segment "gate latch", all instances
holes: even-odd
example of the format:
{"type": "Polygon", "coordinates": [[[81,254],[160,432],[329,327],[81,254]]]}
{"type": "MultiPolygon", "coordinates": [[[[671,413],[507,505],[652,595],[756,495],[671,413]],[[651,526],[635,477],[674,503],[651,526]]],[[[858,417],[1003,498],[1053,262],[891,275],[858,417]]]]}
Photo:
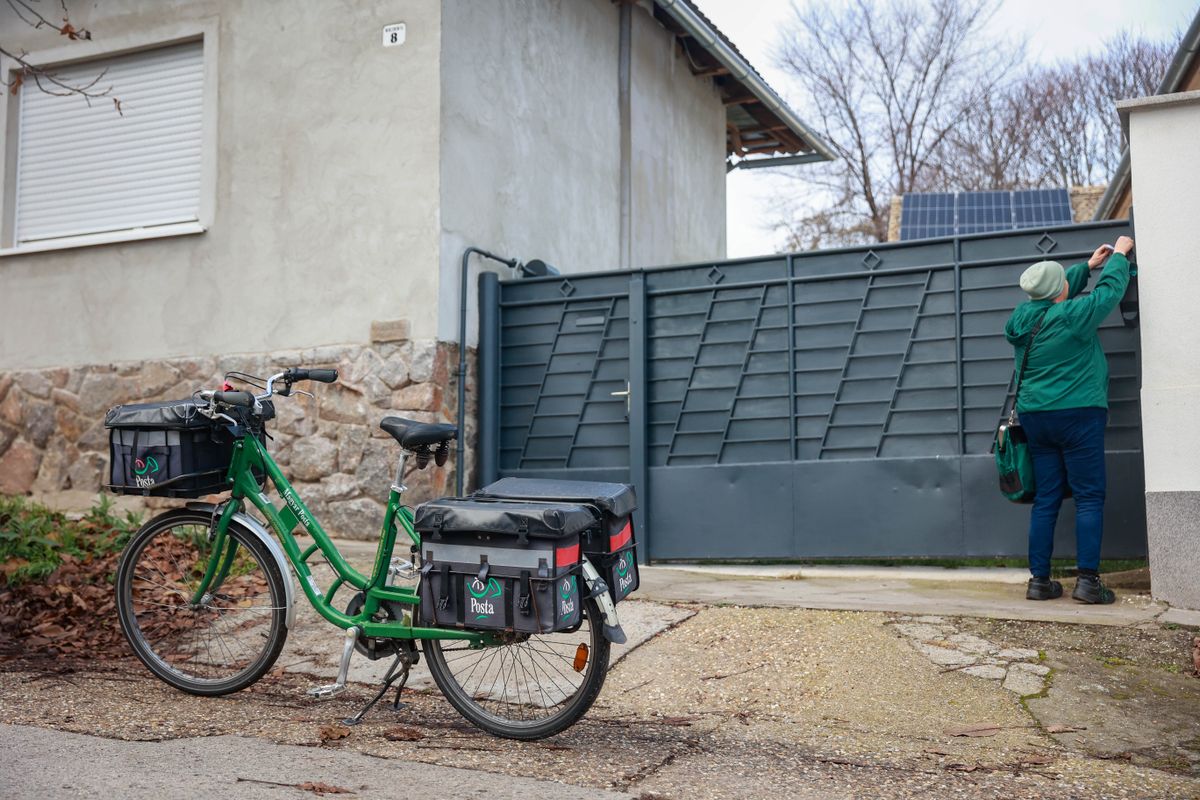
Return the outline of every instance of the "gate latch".
{"type": "Polygon", "coordinates": [[[629,381],[626,381],[626,386],[624,390],[611,392],[610,395],[614,397],[625,397],[626,411],[627,415],[631,412],[630,389],[630,385],[629,381]]]}

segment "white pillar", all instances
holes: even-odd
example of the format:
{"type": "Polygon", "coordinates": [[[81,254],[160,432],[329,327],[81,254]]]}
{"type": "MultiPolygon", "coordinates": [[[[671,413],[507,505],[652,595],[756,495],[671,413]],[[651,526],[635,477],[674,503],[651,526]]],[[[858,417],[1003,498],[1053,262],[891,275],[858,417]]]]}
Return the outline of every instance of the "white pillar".
{"type": "Polygon", "coordinates": [[[1153,596],[1158,600],[1188,609],[1200,609],[1200,90],[1124,101],[1117,105],[1130,136],[1142,359],[1142,416],[1149,557],[1153,596]]]}

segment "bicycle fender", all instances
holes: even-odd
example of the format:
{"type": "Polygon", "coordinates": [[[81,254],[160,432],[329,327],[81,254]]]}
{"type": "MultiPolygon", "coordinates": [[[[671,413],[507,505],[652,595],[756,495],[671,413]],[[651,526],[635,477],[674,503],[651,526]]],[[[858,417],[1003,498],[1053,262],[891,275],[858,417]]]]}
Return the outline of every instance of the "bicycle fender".
{"type": "Polygon", "coordinates": [[[607,586],[596,569],[585,556],[581,561],[583,577],[590,591],[591,596],[595,598],[604,618],[602,633],[607,640],[615,644],[622,644],[626,642],[627,638],[620,624],[615,607],[608,590],[607,586]]]}
{"type": "MultiPolygon", "coordinates": [[[[265,545],[277,564],[284,582],[286,605],[285,628],[292,630],[295,614],[294,589],[290,565],[280,545],[261,522],[242,511],[234,515],[231,521],[244,527],[265,545]]],[[[196,510],[211,513],[218,507],[213,503],[190,502],[185,505],[190,510],[196,510]]]]}

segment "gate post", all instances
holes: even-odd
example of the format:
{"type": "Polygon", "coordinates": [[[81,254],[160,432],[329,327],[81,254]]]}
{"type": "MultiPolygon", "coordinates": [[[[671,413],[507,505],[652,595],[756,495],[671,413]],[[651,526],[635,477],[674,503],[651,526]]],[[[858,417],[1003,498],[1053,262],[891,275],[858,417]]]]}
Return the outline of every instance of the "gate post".
{"type": "MultiPolygon", "coordinates": [[[[479,333],[477,379],[478,407],[477,451],[478,455],[477,488],[497,480],[499,476],[500,418],[500,295],[498,274],[485,270],[479,276],[478,308],[479,312],[479,333]]],[[[465,466],[459,463],[455,468],[462,470],[465,466]]]]}
{"type": "Polygon", "coordinates": [[[629,292],[629,417],[628,421],[630,478],[638,497],[638,505],[634,515],[634,523],[639,539],[638,558],[641,563],[649,562],[651,537],[647,523],[650,496],[648,482],[647,447],[647,397],[648,385],[646,368],[647,360],[647,324],[645,278],[644,273],[637,272],[630,275],[629,292]]]}

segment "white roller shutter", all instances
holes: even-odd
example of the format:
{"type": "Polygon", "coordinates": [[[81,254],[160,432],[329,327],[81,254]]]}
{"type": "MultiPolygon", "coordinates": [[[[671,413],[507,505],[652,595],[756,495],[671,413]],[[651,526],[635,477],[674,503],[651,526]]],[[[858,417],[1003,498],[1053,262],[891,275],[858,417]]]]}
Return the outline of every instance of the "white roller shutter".
{"type": "Polygon", "coordinates": [[[39,91],[30,79],[21,89],[15,215],[16,244],[63,237],[193,221],[198,219],[201,174],[203,70],[202,43],[198,41],[59,68],[54,73],[72,85],[86,85],[106,70],[96,88],[112,87],[112,96],[120,99],[123,114],[118,114],[111,99],[91,100],[91,107],[79,96],[56,96],[39,91]]]}

